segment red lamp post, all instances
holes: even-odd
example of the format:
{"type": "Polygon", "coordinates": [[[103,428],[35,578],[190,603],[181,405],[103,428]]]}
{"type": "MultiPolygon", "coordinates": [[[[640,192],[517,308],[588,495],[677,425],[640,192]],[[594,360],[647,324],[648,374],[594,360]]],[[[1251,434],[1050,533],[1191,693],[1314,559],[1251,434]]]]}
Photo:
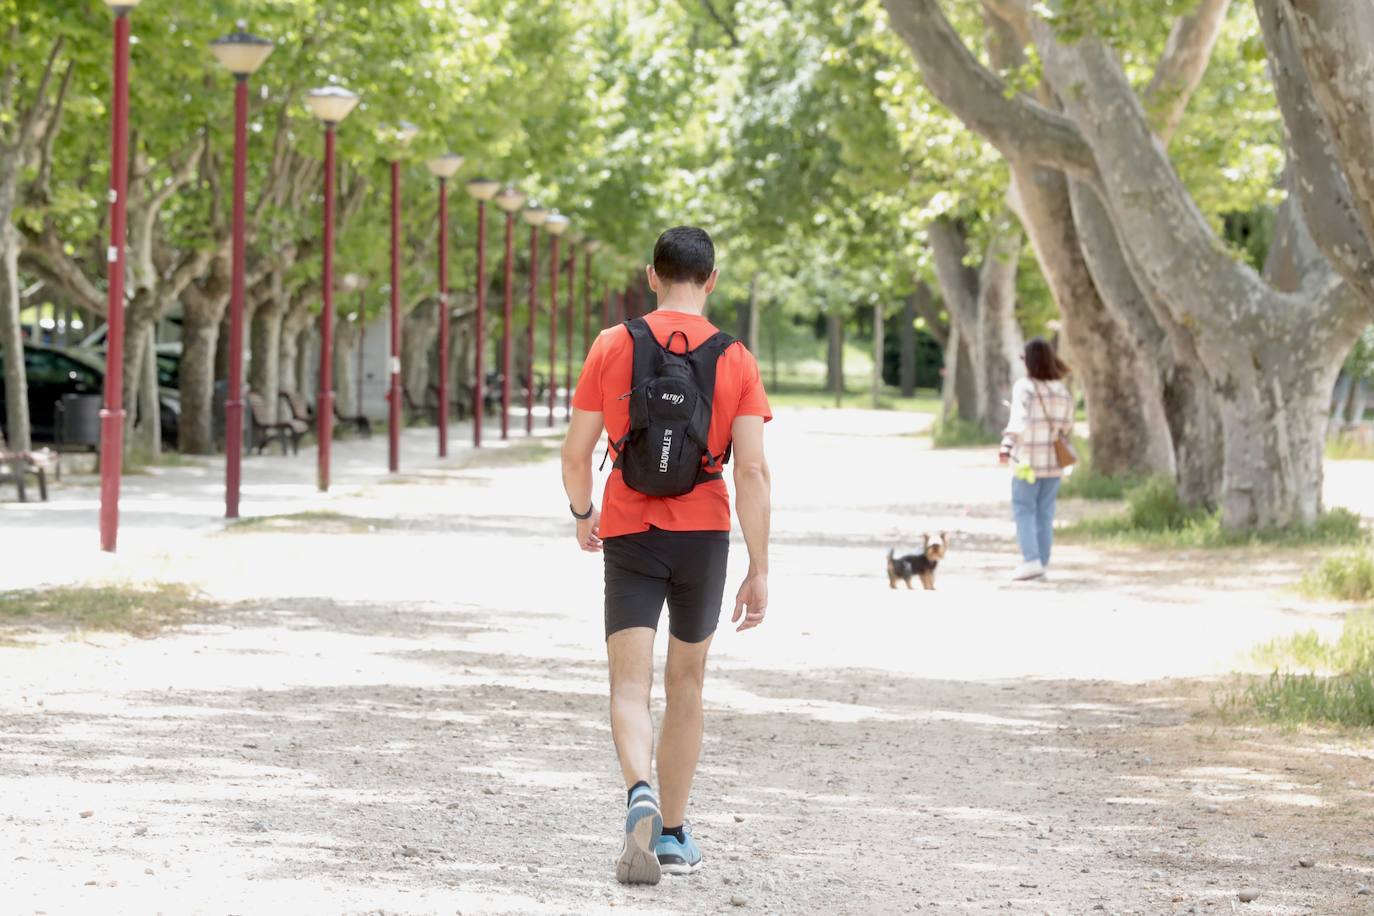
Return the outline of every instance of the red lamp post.
{"type": "Polygon", "coordinates": [[[569,234],[568,281],[565,339],[565,384],[564,388],[565,406],[565,416],[570,421],[571,417],[573,381],[572,370],[574,351],[574,334],[576,323],[576,306],[577,298],[575,281],[578,256],[582,234],[575,231],[569,234]]]}
{"type": "Polygon", "coordinates": [[[502,383],[501,410],[501,439],[506,440],[509,436],[509,418],[511,406],[513,360],[513,335],[514,229],[516,213],[524,207],[526,195],[509,185],[494,198],[496,204],[505,214],[505,248],[504,271],[501,369],[502,383]]]}
{"type": "Polygon", "coordinates": [[[231,290],[229,343],[228,390],[225,405],[226,455],[226,519],[239,518],[243,422],[243,337],[246,229],[245,223],[247,118],[248,110],[248,77],[261,66],[273,49],[272,43],[247,33],[245,23],[238,22],[238,31],[211,43],[211,51],[235,77],[235,106],[232,223],[231,290]]]}
{"type": "MultiPolygon", "coordinates": [[[[401,283],[400,262],[401,230],[401,172],[399,156],[390,162],[391,223],[390,282],[390,342],[388,399],[388,468],[390,473],[399,473],[400,459],[400,435],[403,419],[403,395],[401,383],[401,283]]],[[[398,148],[405,149],[418,133],[418,127],[402,120],[394,130],[394,142],[398,148]]]]}
{"type": "Polygon", "coordinates": [[[102,551],[115,552],[117,545],[124,420],[123,393],[124,297],[126,209],[128,162],[128,74],[130,27],[129,14],[138,4],[138,0],[105,0],[115,14],[114,31],[112,129],[110,172],[110,242],[107,252],[108,274],[107,307],[108,333],[101,428],[101,457],[100,539],[102,551]]]}
{"type": "Polygon", "coordinates": [[[550,297],[549,385],[549,410],[548,425],[551,429],[555,424],[557,400],[557,368],[558,280],[561,269],[559,258],[559,238],[568,228],[570,224],[569,218],[555,211],[549,214],[545,222],[545,229],[551,236],[550,297]]]}
{"type": "Polygon", "coordinates": [[[337,125],[351,112],[358,102],[358,95],[340,87],[331,86],[309,92],[307,101],[314,114],[325,126],[324,221],[321,334],[319,377],[316,412],[316,431],[319,442],[317,484],[319,490],[326,493],[329,489],[333,415],[333,387],[332,364],[334,307],[333,302],[333,263],[335,196],[335,141],[337,125]]]}
{"type": "Polygon", "coordinates": [[[476,311],[473,404],[473,447],[481,448],[482,443],[482,428],[485,404],[485,346],[487,282],[485,272],[486,224],[486,203],[494,198],[501,190],[501,183],[485,178],[477,178],[467,182],[467,191],[477,202],[478,213],[477,220],[476,311]]]}
{"type": "Polygon", "coordinates": [[[584,322],[583,345],[584,354],[590,349],[592,338],[592,328],[594,307],[592,297],[592,262],[594,253],[601,247],[600,242],[588,238],[583,245],[585,255],[583,276],[584,322]]]}
{"type": "Polygon", "coordinates": [[[544,225],[549,214],[547,210],[532,202],[522,213],[524,219],[531,227],[530,241],[529,292],[528,320],[526,330],[526,359],[528,375],[526,390],[526,434],[532,436],[533,428],[535,379],[535,331],[538,313],[538,231],[540,226],[544,225]]]}
{"type": "Polygon", "coordinates": [[[427,166],[432,174],[438,179],[439,191],[438,218],[439,223],[438,250],[438,304],[439,320],[438,371],[439,381],[438,404],[438,457],[447,457],[449,405],[449,327],[451,316],[449,304],[449,291],[447,274],[448,232],[447,199],[447,180],[453,176],[463,164],[464,158],[456,153],[447,153],[442,156],[429,160],[427,166]]]}

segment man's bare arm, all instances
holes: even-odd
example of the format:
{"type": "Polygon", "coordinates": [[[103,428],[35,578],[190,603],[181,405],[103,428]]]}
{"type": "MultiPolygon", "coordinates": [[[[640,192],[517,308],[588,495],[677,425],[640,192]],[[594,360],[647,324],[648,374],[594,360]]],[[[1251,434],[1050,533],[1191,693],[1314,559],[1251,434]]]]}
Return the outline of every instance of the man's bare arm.
{"type": "MultiPolygon", "coordinates": [[[[592,463],[594,451],[602,433],[604,420],[602,412],[592,412],[574,408],[571,420],[562,449],[562,472],[564,484],[571,507],[578,513],[587,511],[593,502],[593,478],[592,463]]],[[[577,541],[583,550],[593,552],[602,549],[599,534],[599,511],[594,510],[588,519],[577,521],[577,541]]]]}
{"type": "Polygon", "coordinates": [[[771,479],[763,444],[764,418],[756,416],[740,416],[734,422],[732,428],[736,510],[748,550],[750,562],[747,576],[739,591],[732,621],[737,622],[744,616],[738,630],[751,629],[763,621],[768,601],[768,556],[771,509],[771,479]]]}

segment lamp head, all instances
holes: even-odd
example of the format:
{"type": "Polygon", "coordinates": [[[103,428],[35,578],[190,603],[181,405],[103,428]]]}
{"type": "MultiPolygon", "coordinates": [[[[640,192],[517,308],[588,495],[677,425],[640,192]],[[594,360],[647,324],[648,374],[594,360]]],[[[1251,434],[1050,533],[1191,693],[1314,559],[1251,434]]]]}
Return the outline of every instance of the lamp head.
{"type": "Polygon", "coordinates": [[[211,42],[210,49],[215,56],[230,72],[239,77],[245,77],[256,71],[271,53],[274,47],[272,42],[246,32],[246,23],[240,20],[235,32],[211,42]]]}
{"type": "Polygon", "coordinates": [[[571,224],[570,218],[556,211],[549,213],[544,223],[544,228],[546,232],[556,237],[564,234],[571,224]]]}
{"type": "Polygon", "coordinates": [[[479,201],[490,201],[500,192],[502,185],[497,181],[483,177],[478,177],[467,182],[466,189],[470,196],[479,201]]]}
{"type": "Polygon", "coordinates": [[[112,10],[117,15],[123,15],[129,12],[139,5],[140,0],[104,0],[106,6],[112,10]]]}
{"type": "Polygon", "coordinates": [[[463,156],[450,152],[428,160],[427,167],[432,175],[441,179],[451,178],[461,167],[465,160],[463,156]]]}
{"type": "Polygon", "coordinates": [[[534,201],[530,201],[528,206],[524,209],[522,214],[523,218],[527,224],[536,227],[543,226],[549,214],[548,210],[540,206],[534,201]]]}
{"type": "Polygon", "coordinates": [[[583,245],[584,251],[588,254],[593,254],[602,248],[602,244],[600,241],[593,239],[587,239],[583,245]]]}
{"type": "Polygon", "coordinates": [[[522,208],[526,200],[525,194],[512,186],[507,186],[495,196],[494,201],[498,207],[507,213],[513,214],[522,208]]]}
{"type": "Polygon", "coordinates": [[[403,149],[409,145],[419,133],[419,128],[411,122],[401,120],[392,128],[390,132],[396,146],[403,149]]]}
{"type": "Polygon", "coordinates": [[[329,86],[312,90],[307,94],[307,103],[318,120],[328,124],[338,124],[358,105],[359,98],[357,94],[338,86],[329,86]]]}

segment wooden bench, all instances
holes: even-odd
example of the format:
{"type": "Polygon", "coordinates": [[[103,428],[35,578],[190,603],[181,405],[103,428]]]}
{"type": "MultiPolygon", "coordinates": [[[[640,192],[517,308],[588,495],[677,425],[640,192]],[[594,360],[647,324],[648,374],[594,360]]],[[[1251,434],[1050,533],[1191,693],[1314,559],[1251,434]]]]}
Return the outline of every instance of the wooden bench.
{"type": "Polygon", "coordinates": [[[313,431],[315,424],[314,410],[298,391],[288,389],[284,389],[279,392],[279,400],[285,404],[293,420],[305,424],[307,430],[313,431]]]}
{"type": "Polygon", "coordinates": [[[308,425],[296,419],[273,421],[269,420],[265,400],[262,395],[251,391],[248,397],[253,442],[252,446],[261,455],[272,441],[281,441],[283,454],[297,454],[301,437],[310,429],[308,425]]]}
{"type": "Polygon", "coordinates": [[[31,474],[37,479],[41,500],[48,501],[47,477],[48,471],[52,470],[56,473],[60,471],[60,455],[46,448],[29,452],[18,452],[10,449],[4,437],[3,431],[0,431],[0,483],[11,482],[16,485],[20,502],[27,502],[26,478],[31,474]]]}

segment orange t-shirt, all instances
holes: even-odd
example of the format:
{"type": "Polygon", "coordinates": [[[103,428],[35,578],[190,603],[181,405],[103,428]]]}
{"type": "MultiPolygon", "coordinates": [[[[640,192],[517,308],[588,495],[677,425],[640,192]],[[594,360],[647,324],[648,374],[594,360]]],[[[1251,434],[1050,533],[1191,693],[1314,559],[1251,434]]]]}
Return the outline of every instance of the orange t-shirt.
{"type": "MultiPolygon", "coordinates": [[[[704,482],[685,495],[674,497],[652,497],[633,490],[624,483],[619,469],[612,469],[603,494],[599,533],[602,538],[638,533],[653,527],[673,531],[730,531],[730,495],[723,479],[704,482]]],[[[574,395],[573,407],[588,412],[603,412],[606,431],[612,441],[619,441],[629,430],[629,400],[621,397],[631,390],[633,343],[627,328],[619,324],[600,333],[588,352],[574,395]]],[[[759,416],[771,421],[771,411],[755,358],[741,343],[730,347],[719,357],[708,442],[712,455],[722,455],[730,441],[733,423],[737,416],[759,416]]],[[[673,332],[684,332],[690,349],[698,347],[718,331],[704,316],[660,309],[644,317],[657,340],[666,345],[673,332]]],[[[674,340],[674,351],[681,351],[681,337],[674,340]]]]}

